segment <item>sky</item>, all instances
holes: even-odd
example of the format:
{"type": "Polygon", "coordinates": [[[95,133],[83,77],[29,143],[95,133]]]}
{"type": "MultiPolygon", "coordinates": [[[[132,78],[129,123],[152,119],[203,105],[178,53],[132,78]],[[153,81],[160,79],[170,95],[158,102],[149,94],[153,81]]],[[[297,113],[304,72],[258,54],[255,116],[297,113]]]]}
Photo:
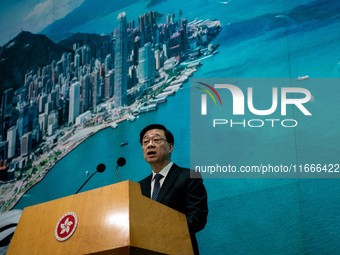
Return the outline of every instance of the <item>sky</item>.
{"type": "Polygon", "coordinates": [[[59,19],[64,17],[74,9],[82,4],[86,0],[15,0],[11,1],[7,0],[0,0],[0,46],[2,46],[19,34],[21,30],[28,31],[34,33],[38,33],[44,29],[48,25],[59,19]]]}

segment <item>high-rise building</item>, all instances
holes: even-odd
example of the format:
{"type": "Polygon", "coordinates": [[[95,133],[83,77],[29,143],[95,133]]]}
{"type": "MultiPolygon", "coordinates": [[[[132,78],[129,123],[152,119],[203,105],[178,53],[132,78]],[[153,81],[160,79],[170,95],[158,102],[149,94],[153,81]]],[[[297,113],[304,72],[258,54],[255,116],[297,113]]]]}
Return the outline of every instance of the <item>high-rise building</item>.
{"type": "Polygon", "coordinates": [[[8,88],[10,89],[5,90],[2,95],[2,111],[1,111],[4,116],[10,112],[12,108],[12,100],[14,95],[14,91],[13,88],[8,88]]]}
{"type": "Polygon", "coordinates": [[[133,54],[132,52],[133,58],[133,65],[138,65],[138,54],[140,46],[140,40],[139,36],[136,36],[133,44],[133,54]]]}
{"type": "Polygon", "coordinates": [[[92,82],[92,105],[94,109],[99,103],[100,105],[100,84],[101,82],[100,73],[97,69],[97,71],[95,71],[91,74],[92,82]]]}
{"type": "Polygon", "coordinates": [[[170,57],[176,57],[176,59],[179,59],[181,56],[182,47],[181,46],[181,34],[180,32],[176,32],[173,36],[171,36],[169,44],[170,49],[169,56],[170,57]]]}
{"type": "Polygon", "coordinates": [[[57,95],[55,91],[53,90],[49,93],[48,98],[48,102],[51,101],[53,106],[53,110],[57,109],[57,95]]]}
{"type": "Polygon", "coordinates": [[[150,12],[139,16],[138,21],[138,28],[140,32],[141,38],[141,44],[143,45],[146,43],[151,41],[152,30],[156,24],[156,13],[153,11],[150,12]]]}
{"type": "Polygon", "coordinates": [[[53,102],[52,101],[48,101],[45,105],[45,113],[48,115],[53,109],[54,111],[53,106],[53,102]]]}
{"type": "Polygon", "coordinates": [[[77,116],[79,116],[80,112],[80,83],[78,82],[76,82],[71,85],[71,86],[69,94],[69,115],[68,122],[70,123],[74,123],[77,116]]]}
{"type": "Polygon", "coordinates": [[[40,94],[39,101],[39,109],[38,107],[39,113],[41,113],[45,111],[45,104],[47,103],[48,97],[46,94],[42,94],[41,96],[40,94]]]}
{"type": "Polygon", "coordinates": [[[66,73],[67,63],[67,54],[65,51],[62,55],[61,59],[62,63],[62,72],[65,77],[67,73],[67,71],[66,73]]]}
{"type": "Polygon", "coordinates": [[[56,65],[56,69],[57,75],[58,77],[63,74],[63,61],[61,60],[59,60],[56,65]]]}
{"type": "Polygon", "coordinates": [[[100,78],[104,78],[105,76],[106,69],[105,68],[105,64],[101,64],[103,65],[99,67],[99,76],[100,78]]]}
{"type": "Polygon", "coordinates": [[[72,53],[68,53],[67,56],[67,64],[70,65],[72,61],[72,53]]]}
{"type": "Polygon", "coordinates": [[[21,138],[24,134],[28,132],[28,125],[29,125],[28,121],[29,115],[29,105],[27,105],[19,109],[19,117],[17,127],[18,125],[18,131],[19,139],[21,139],[21,138]]]}
{"type": "Polygon", "coordinates": [[[133,65],[129,67],[129,83],[128,87],[129,89],[136,85],[137,83],[138,85],[137,69],[135,65],[133,65]]]}
{"type": "Polygon", "coordinates": [[[166,24],[174,23],[175,15],[174,13],[169,13],[166,18],[166,24]]]}
{"type": "Polygon", "coordinates": [[[134,29],[135,27],[135,22],[136,21],[132,20],[128,23],[128,28],[130,29],[134,29]]]}
{"type": "Polygon", "coordinates": [[[106,100],[112,97],[113,95],[114,79],[114,70],[110,70],[106,76],[105,79],[105,98],[106,100]]]}
{"type": "Polygon", "coordinates": [[[75,67],[77,68],[80,67],[80,55],[78,54],[76,54],[74,58],[75,67]]]}
{"type": "Polygon", "coordinates": [[[0,138],[1,136],[4,140],[5,139],[7,130],[6,131],[5,122],[5,118],[10,112],[12,108],[12,100],[14,93],[13,89],[11,88],[6,90],[5,90],[2,95],[1,113],[0,120],[0,138]]]}
{"type": "Polygon", "coordinates": [[[49,136],[53,135],[55,131],[58,127],[58,111],[56,110],[52,111],[48,116],[48,134],[49,136]]]}
{"type": "Polygon", "coordinates": [[[86,112],[91,104],[92,100],[91,99],[91,90],[90,77],[87,73],[82,79],[81,81],[82,83],[82,112],[86,112]]]}
{"type": "Polygon", "coordinates": [[[157,49],[155,52],[155,69],[158,70],[160,69],[162,63],[161,62],[161,51],[157,49]]]}
{"type": "Polygon", "coordinates": [[[145,45],[145,46],[139,49],[139,58],[138,75],[138,79],[140,84],[143,84],[147,86],[150,86],[154,81],[155,63],[155,59],[154,54],[151,48],[151,44],[150,42],[146,44],[145,45]]]}
{"type": "Polygon", "coordinates": [[[21,154],[19,154],[23,157],[26,156],[31,153],[32,147],[32,132],[27,132],[29,133],[24,134],[21,139],[21,154]]]}
{"type": "MultiPolygon", "coordinates": [[[[6,141],[0,141],[0,166],[3,166],[3,162],[8,159],[8,142],[6,141]]],[[[0,173],[0,179],[2,175],[6,175],[7,174],[0,173]]]]}
{"type": "Polygon", "coordinates": [[[39,122],[40,130],[43,134],[44,133],[47,131],[47,116],[49,116],[45,113],[41,113],[43,114],[39,114],[39,122]]]}
{"type": "Polygon", "coordinates": [[[34,121],[38,118],[38,106],[37,102],[33,101],[29,107],[28,118],[28,131],[34,131],[32,130],[36,127],[33,126],[34,121]]]}
{"type": "Polygon", "coordinates": [[[167,41],[165,42],[164,43],[162,47],[164,54],[165,60],[169,59],[168,58],[169,53],[168,55],[169,43],[169,41],[167,41]]]}
{"type": "Polygon", "coordinates": [[[16,126],[12,126],[7,132],[8,150],[8,158],[10,158],[14,157],[16,153],[17,139],[17,128],[16,126]]]}
{"type": "Polygon", "coordinates": [[[182,18],[183,13],[182,10],[179,10],[179,25],[182,26],[183,16],[182,18]]]}
{"type": "Polygon", "coordinates": [[[56,101],[56,107],[57,109],[60,105],[60,86],[58,83],[55,87],[55,90],[54,88],[56,95],[56,99],[55,97],[56,101]]]}
{"type": "Polygon", "coordinates": [[[126,15],[124,11],[118,15],[117,22],[116,34],[115,57],[115,61],[114,92],[114,99],[115,107],[120,107],[127,104],[127,75],[128,71],[127,58],[127,26],[126,15]]]}
{"type": "Polygon", "coordinates": [[[112,69],[112,59],[111,54],[108,54],[105,59],[105,72],[107,73],[110,72],[108,71],[112,69]]]}

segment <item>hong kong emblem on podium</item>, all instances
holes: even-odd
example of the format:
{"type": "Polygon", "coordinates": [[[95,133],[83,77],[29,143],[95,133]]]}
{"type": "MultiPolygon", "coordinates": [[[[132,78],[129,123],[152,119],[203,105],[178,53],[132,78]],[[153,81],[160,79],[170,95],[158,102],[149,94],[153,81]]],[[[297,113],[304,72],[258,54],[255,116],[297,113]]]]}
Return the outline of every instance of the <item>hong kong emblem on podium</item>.
{"type": "Polygon", "coordinates": [[[78,220],[76,214],[73,212],[68,212],[61,217],[58,222],[55,229],[55,236],[58,241],[65,241],[70,238],[75,231],[77,226],[78,220]]]}

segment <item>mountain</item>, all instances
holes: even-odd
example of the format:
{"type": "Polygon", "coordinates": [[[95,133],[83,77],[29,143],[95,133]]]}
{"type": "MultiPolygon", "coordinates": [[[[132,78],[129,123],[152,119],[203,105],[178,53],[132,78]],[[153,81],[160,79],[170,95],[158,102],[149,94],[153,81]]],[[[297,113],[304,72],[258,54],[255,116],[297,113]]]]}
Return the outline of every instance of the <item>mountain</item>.
{"type": "Polygon", "coordinates": [[[15,90],[23,86],[24,82],[24,77],[27,72],[31,70],[35,70],[38,68],[51,64],[52,60],[59,60],[63,52],[71,52],[71,50],[56,44],[44,35],[37,34],[33,34],[29,32],[23,31],[13,39],[3,46],[0,50],[0,95],[5,90],[11,87],[15,90]]]}
{"type": "Polygon", "coordinates": [[[100,35],[92,33],[93,34],[85,33],[76,33],[63,40],[59,42],[58,41],[58,45],[72,50],[73,46],[74,43],[78,43],[80,47],[86,44],[88,45],[92,44],[96,44],[100,45],[101,44],[105,41],[108,41],[110,38],[110,36],[106,35],[100,35]]]}
{"type": "MultiPolygon", "coordinates": [[[[81,26],[92,20],[105,16],[132,4],[140,0],[114,0],[116,1],[108,0],[85,0],[81,5],[68,14],[63,18],[54,22],[41,31],[41,33],[46,35],[54,41],[56,42],[68,37],[76,31],[77,31],[77,27],[81,26]]],[[[108,31],[102,31],[106,33],[108,31]]]]}

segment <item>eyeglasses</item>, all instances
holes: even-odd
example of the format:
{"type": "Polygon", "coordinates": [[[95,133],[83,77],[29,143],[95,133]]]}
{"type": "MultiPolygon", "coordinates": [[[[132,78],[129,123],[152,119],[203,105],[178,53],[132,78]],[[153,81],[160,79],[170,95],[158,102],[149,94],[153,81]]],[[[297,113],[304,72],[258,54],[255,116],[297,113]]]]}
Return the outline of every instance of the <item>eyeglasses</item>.
{"type": "Polygon", "coordinates": [[[165,139],[160,137],[156,137],[152,139],[146,137],[146,139],[145,137],[142,141],[142,145],[145,146],[147,146],[150,142],[151,141],[155,144],[161,144],[163,140],[164,141],[168,142],[169,141],[165,139]]]}

